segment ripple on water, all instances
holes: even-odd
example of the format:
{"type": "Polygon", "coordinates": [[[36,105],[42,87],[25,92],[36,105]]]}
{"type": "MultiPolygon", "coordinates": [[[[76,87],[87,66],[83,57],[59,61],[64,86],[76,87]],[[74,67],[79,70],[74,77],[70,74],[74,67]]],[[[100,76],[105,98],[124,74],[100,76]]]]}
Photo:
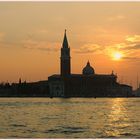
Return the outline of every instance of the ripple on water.
{"type": "Polygon", "coordinates": [[[18,124],[11,124],[11,126],[16,127],[26,127],[26,125],[18,124]]]}
{"type": "Polygon", "coordinates": [[[123,137],[126,137],[133,138],[131,137],[135,138],[139,138],[140,136],[137,135],[133,133],[129,132],[125,132],[120,134],[122,138],[123,137]]]}
{"type": "Polygon", "coordinates": [[[50,116],[42,117],[41,120],[51,120],[60,118],[60,116],[56,115],[54,116],[50,116]]]}
{"type": "Polygon", "coordinates": [[[128,99],[118,98],[107,98],[91,99],[79,98],[66,100],[42,98],[32,98],[28,99],[24,98],[20,99],[14,98],[6,98],[4,99],[0,99],[0,138],[140,138],[140,112],[139,108],[140,104],[140,98],[138,99],[126,98],[128,99]]]}
{"type": "Polygon", "coordinates": [[[50,129],[44,132],[47,133],[56,133],[54,134],[61,133],[69,134],[76,133],[81,133],[87,131],[87,128],[79,127],[61,127],[59,128],[54,129],[50,129]]]}

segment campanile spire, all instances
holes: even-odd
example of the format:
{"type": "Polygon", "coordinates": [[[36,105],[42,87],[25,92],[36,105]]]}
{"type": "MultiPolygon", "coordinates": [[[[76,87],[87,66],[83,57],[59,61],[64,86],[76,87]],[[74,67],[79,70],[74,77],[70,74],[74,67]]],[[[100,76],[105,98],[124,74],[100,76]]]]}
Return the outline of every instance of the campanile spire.
{"type": "Polygon", "coordinates": [[[62,47],[64,48],[68,48],[69,47],[67,37],[66,32],[66,28],[65,30],[64,37],[62,47]]]}
{"type": "Polygon", "coordinates": [[[61,60],[60,64],[61,70],[60,69],[61,73],[61,77],[62,75],[63,77],[69,75],[70,75],[71,71],[70,55],[70,49],[68,43],[66,32],[66,30],[65,28],[63,43],[62,42],[61,55],[61,60]]]}

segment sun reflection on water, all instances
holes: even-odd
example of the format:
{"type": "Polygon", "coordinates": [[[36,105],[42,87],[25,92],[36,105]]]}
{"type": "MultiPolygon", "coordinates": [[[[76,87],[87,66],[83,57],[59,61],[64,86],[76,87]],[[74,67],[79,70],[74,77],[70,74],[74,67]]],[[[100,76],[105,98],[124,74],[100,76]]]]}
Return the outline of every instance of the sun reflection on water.
{"type": "Polygon", "coordinates": [[[108,119],[109,125],[108,123],[108,128],[113,128],[111,129],[106,129],[106,132],[105,132],[107,136],[114,137],[119,137],[123,132],[124,134],[123,130],[124,132],[124,128],[126,128],[130,126],[129,121],[129,119],[126,108],[125,107],[125,102],[124,100],[126,99],[122,98],[115,98],[117,99],[112,100],[112,104],[111,104],[112,106],[110,107],[111,111],[110,109],[110,114],[108,114],[108,119]]]}

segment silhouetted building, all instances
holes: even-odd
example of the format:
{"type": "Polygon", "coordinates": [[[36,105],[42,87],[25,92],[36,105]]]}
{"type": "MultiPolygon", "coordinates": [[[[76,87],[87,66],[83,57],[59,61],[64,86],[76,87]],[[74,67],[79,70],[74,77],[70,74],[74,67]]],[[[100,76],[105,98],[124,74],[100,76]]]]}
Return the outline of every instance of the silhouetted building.
{"type": "Polygon", "coordinates": [[[96,73],[94,68],[91,66],[89,60],[86,65],[82,70],[82,74],[71,74],[71,64],[70,49],[67,38],[66,34],[66,30],[65,29],[64,37],[61,50],[60,65],[60,74],[56,74],[48,77],[48,80],[41,81],[29,83],[21,81],[21,77],[19,80],[19,83],[14,83],[10,85],[7,81],[7,83],[1,83],[0,86],[0,96],[3,97],[127,97],[132,96],[132,87],[128,85],[120,84],[117,81],[117,75],[115,75],[112,70],[112,74],[98,74],[96,73]]]}
{"type": "Polygon", "coordinates": [[[137,97],[140,97],[140,83],[138,88],[137,86],[137,89],[133,91],[133,95],[137,97]]]}
{"type": "Polygon", "coordinates": [[[132,91],[132,87],[127,85],[122,85],[118,83],[117,82],[117,74],[116,76],[113,72],[110,74],[96,74],[94,68],[91,66],[89,60],[87,63],[85,67],[83,68],[82,73],[83,74],[71,74],[71,67],[70,58],[71,60],[70,53],[70,47],[69,47],[67,38],[66,34],[66,30],[65,29],[64,37],[61,50],[61,62],[60,60],[61,66],[61,71],[60,69],[61,74],[51,75],[53,76],[48,77],[48,80],[50,92],[50,96],[53,97],[108,97],[108,96],[112,97],[131,96],[132,91]]]}

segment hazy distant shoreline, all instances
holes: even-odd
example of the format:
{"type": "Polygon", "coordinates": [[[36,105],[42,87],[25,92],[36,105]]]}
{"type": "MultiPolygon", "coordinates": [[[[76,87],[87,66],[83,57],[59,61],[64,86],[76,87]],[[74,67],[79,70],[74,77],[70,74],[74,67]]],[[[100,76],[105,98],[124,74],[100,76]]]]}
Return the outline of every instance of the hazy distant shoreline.
{"type": "MultiPolygon", "coordinates": [[[[95,97],[97,98],[94,97],[54,97],[50,99],[57,98],[55,99],[60,98],[62,99],[63,98],[63,99],[74,98],[96,98],[94,99],[99,98],[140,98],[140,96],[135,96],[131,97],[95,97]]],[[[0,96],[0,98],[49,98],[51,97],[37,96],[0,96]]]]}

